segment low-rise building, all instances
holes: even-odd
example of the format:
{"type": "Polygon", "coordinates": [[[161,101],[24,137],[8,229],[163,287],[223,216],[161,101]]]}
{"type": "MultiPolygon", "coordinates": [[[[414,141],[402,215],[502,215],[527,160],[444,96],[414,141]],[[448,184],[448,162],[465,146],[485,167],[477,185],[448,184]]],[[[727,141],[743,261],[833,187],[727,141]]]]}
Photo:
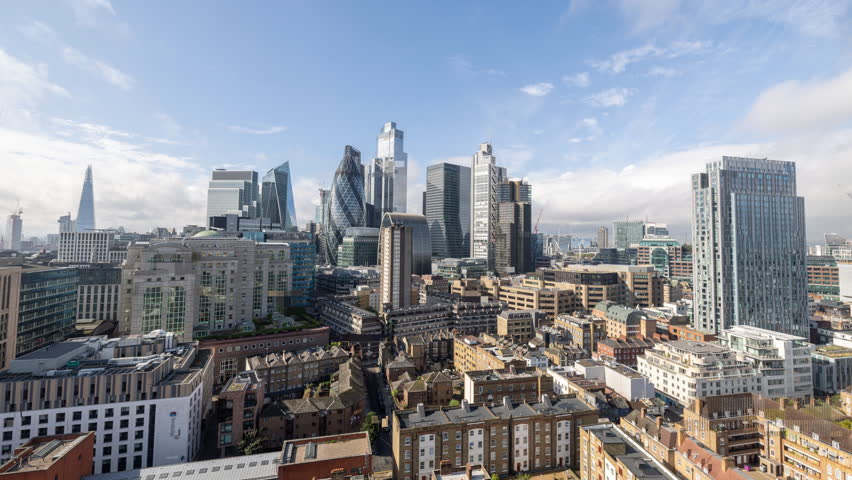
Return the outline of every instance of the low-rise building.
{"type": "Polygon", "coordinates": [[[345,434],[330,435],[306,439],[295,439],[285,441],[281,453],[277,479],[282,480],[323,479],[328,478],[335,479],[347,476],[358,475],[368,479],[372,472],[372,450],[369,434],[365,431],[345,434]]]}
{"type": "Polygon", "coordinates": [[[60,478],[64,480],[79,480],[92,473],[94,465],[93,461],[95,437],[93,431],[83,433],[67,434],[33,438],[17,448],[13,457],[0,467],[0,477],[4,480],[55,480],[60,478]]]}
{"type": "Polygon", "coordinates": [[[678,444],[678,427],[668,424],[662,415],[650,415],[644,407],[640,409],[631,411],[628,415],[620,419],[619,426],[623,431],[637,440],[644,450],[666,466],[671,467],[675,464],[674,457],[678,444]]]}
{"type": "Polygon", "coordinates": [[[701,331],[693,328],[687,324],[683,325],[673,324],[669,324],[668,331],[672,340],[696,341],[701,342],[715,342],[717,338],[716,334],[701,331]]]}
{"type": "Polygon", "coordinates": [[[785,397],[790,398],[813,396],[813,381],[811,365],[811,356],[815,346],[802,337],[745,325],[737,325],[720,333],[719,342],[737,354],[738,358],[748,360],[764,378],[766,388],[761,393],[766,396],[773,398],[785,397]]]}
{"type": "Polygon", "coordinates": [[[633,368],[637,367],[637,358],[645,353],[645,351],[654,347],[657,342],[650,339],[636,338],[621,339],[607,338],[597,342],[597,350],[594,357],[602,360],[618,362],[633,368]]]}
{"type": "Polygon", "coordinates": [[[821,345],[816,347],[812,355],[813,383],[814,390],[823,394],[831,394],[839,392],[852,384],[852,348],[835,345],[821,345]]]}
{"type": "Polygon", "coordinates": [[[656,344],[654,348],[646,350],[644,355],[638,358],[638,371],[651,381],[657,391],[672,401],[685,406],[690,404],[694,398],[701,398],[739,393],[760,393],[764,388],[763,376],[747,361],[737,359],[735,354],[728,348],[708,343],[685,341],[673,341],[656,344]]]}
{"type": "Polygon", "coordinates": [[[360,335],[378,335],[382,333],[382,324],[378,321],[378,316],[374,313],[344,301],[335,299],[324,299],[319,304],[320,318],[323,323],[329,326],[337,335],[347,335],[351,334],[360,335]]]}
{"type": "Polygon", "coordinates": [[[580,431],[580,461],[579,476],[581,480],[595,480],[599,479],[614,480],[630,480],[634,479],[653,480],[678,480],[678,477],[653,456],[644,450],[640,444],[617,426],[610,423],[584,426],[580,431]]]}
{"type": "Polygon", "coordinates": [[[573,315],[561,314],[554,319],[554,326],[563,330],[570,336],[572,343],[590,354],[596,350],[597,342],[606,338],[606,331],[605,320],[600,318],[590,316],[586,317],[581,317],[573,315]]]}
{"type": "Polygon", "coordinates": [[[511,339],[514,343],[521,343],[526,342],[534,337],[536,328],[544,316],[543,312],[535,310],[505,310],[497,316],[497,335],[511,339]]]}
{"type": "Polygon", "coordinates": [[[527,366],[526,360],[515,356],[514,352],[509,348],[482,341],[481,337],[465,336],[457,336],[454,340],[453,353],[455,369],[460,373],[479,370],[504,370],[512,366],[516,368],[522,368],[527,366]]]}
{"type": "Polygon", "coordinates": [[[477,334],[481,332],[492,333],[496,331],[497,325],[497,316],[504,310],[503,305],[498,302],[469,302],[457,301],[452,303],[451,315],[453,328],[460,333],[467,334],[477,334]]]}
{"type": "Polygon", "coordinates": [[[507,371],[495,371],[489,370],[464,372],[464,398],[470,403],[490,403],[502,401],[502,397],[509,397],[511,401],[516,402],[528,401],[533,402],[545,395],[553,396],[553,380],[544,369],[532,367],[518,369],[510,367],[507,371]]]}
{"type": "Polygon", "coordinates": [[[451,365],[453,358],[453,354],[454,334],[448,330],[441,330],[433,332],[429,332],[401,337],[399,340],[401,350],[404,351],[413,362],[416,371],[421,371],[432,370],[435,366],[438,370],[447,368],[451,365]]]}
{"type": "Polygon", "coordinates": [[[570,313],[578,309],[579,305],[573,291],[562,289],[543,287],[512,285],[502,285],[498,287],[499,294],[497,298],[511,309],[518,310],[541,310],[551,319],[562,313],[570,313]]]}
{"type": "Polygon", "coordinates": [[[394,478],[401,480],[421,479],[440,467],[442,459],[448,460],[454,468],[463,468],[467,464],[483,466],[486,470],[502,475],[563,467],[576,468],[578,461],[578,432],[580,428],[597,422],[597,410],[575,398],[552,399],[545,397],[535,403],[513,403],[507,398],[494,406],[477,405],[464,401],[459,407],[436,409],[418,405],[415,409],[395,411],[392,426],[392,444],[394,464],[394,478]]]}
{"type": "Polygon", "coordinates": [[[807,258],[807,265],[808,293],[825,299],[836,300],[840,300],[840,270],[836,259],[832,256],[809,256],[807,258]]]}
{"type": "Polygon", "coordinates": [[[694,438],[718,455],[732,458],[735,465],[757,464],[761,438],[757,423],[757,413],[754,408],[753,394],[736,394],[695,400],[683,409],[683,425],[687,434],[694,438]]]}
{"type": "Polygon", "coordinates": [[[217,422],[217,443],[222,457],[229,453],[233,454],[236,447],[245,434],[258,428],[257,420],[260,409],[263,405],[264,388],[255,371],[248,371],[240,373],[229,380],[219,393],[215,411],[217,422]]]}
{"type": "Polygon", "coordinates": [[[615,339],[653,338],[656,328],[656,320],[650,317],[641,310],[626,307],[608,300],[597,303],[592,312],[593,316],[604,319],[607,337],[615,339]]]}
{"type": "Polygon", "coordinates": [[[321,348],[315,347],[298,351],[284,351],[259,355],[247,358],[245,362],[245,370],[251,370],[255,371],[266,395],[279,396],[288,396],[300,393],[306,385],[324,380],[337,370],[339,365],[349,360],[349,353],[336,346],[321,348]]]}
{"type": "Polygon", "coordinates": [[[385,309],[381,314],[381,319],[386,333],[391,336],[403,336],[444,330],[452,326],[451,305],[443,303],[435,303],[423,305],[415,305],[393,309],[385,309]]]}

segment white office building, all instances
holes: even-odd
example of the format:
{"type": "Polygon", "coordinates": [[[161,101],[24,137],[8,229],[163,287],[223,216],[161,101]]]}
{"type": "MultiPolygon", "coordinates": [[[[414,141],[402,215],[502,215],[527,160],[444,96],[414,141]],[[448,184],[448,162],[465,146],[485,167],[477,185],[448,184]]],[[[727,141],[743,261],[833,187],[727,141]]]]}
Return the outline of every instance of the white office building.
{"type": "Polygon", "coordinates": [[[684,406],[691,405],[694,399],[740,393],[761,393],[765,392],[763,376],[747,361],[738,359],[730,349],[719,345],[693,341],[674,341],[657,344],[653,349],[646,350],[643,356],[637,357],[638,371],[652,382],[656,390],[672,400],[684,406]]]}
{"type": "Polygon", "coordinates": [[[773,398],[810,397],[813,393],[812,356],[815,346],[802,337],[782,333],[750,326],[739,325],[723,331],[719,337],[719,343],[736,352],[738,358],[750,362],[764,377],[766,388],[763,395],[773,398]]]}
{"type": "Polygon", "coordinates": [[[499,187],[507,177],[506,169],[496,165],[496,159],[492,153],[492,146],[488,143],[483,143],[473,157],[472,164],[472,200],[471,204],[472,212],[472,228],[471,257],[486,260],[489,270],[494,272],[496,260],[496,245],[497,225],[499,221],[499,204],[498,191],[499,187]]]}
{"type": "Polygon", "coordinates": [[[109,263],[110,259],[109,250],[115,236],[115,232],[99,231],[86,231],[82,232],[68,232],[60,233],[59,242],[59,247],[57,255],[57,261],[61,263],[81,264],[82,263],[109,263]]]}

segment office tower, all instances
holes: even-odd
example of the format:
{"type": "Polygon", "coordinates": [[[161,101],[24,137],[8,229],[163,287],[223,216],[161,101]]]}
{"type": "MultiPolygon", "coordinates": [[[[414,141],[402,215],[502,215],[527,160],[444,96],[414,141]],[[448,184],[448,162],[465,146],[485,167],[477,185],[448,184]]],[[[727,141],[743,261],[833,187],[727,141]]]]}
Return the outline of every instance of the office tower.
{"type": "Polygon", "coordinates": [[[381,274],[380,305],[382,311],[403,308],[411,306],[411,283],[413,256],[413,247],[414,233],[411,227],[403,223],[395,223],[389,213],[383,219],[380,231],[379,250],[379,265],[381,274]]]}
{"type": "MultiPolygon", "coordinates": [[[[383,175],[391,177],[390,183],[392,186],[390,194],[385,194],[387,204],[382,204],[381,213],[394,212],[403,213],[407,212],[407,155],[404,151],[404,132],[396,127],[395,122],[386,122],[377,138],[377,158],[382,160],[383,170],[383,175]]],[[[385,185],[389,184],[386,179],[385,185]]]]}
{"type": "Polygon", "coordinates": [[[0,371],[7,369],[10,363],[16,356],[16,347],[21,279],[21,267],[16,265],[4,266],[0,265],[0,371]]]}
{"type": "Polygon", "coordinates": [[[625,249],[633,247],[641,241],[644,236],[644,221],[617,221],[613,223],[614,227],[614,234],[615,248],[620,249],[625,249]]]}
{"type": "Polygon", "coordinates": [[[471,257],[485,259],[491,272],[495,269],[495,251],[496,231],[499,214],[498,205],[498,187],[506,177],[506,169],[496,165],[496,160],[492,153],[492,146],[488,143],[483,143],[473,157],[472,164],[472,206],[472,226],[471,257]]]}
{"type": "Polygon", "coordinates": [[[497,273],[502,275],[526,273],[532,270],[531,219],[531,203],[517,202],[499,202],[499,220],[497,226],[495,246],[495,266],[497,273]]]}
{"type": "Polygon", "coordinates": [[[360,151],[351,146],[347,145],[343,157],[336,170],[330,194],[327,217],[324,226],[326,253],[330,264],[337,264],[338,247],[341,243],[346,229],[350,227],[365,227],[364,194],[364,184],[360,159],[360,151]]]}
{"type": "Polygon", "coordinates": [[[735,325],[746,325],[808,337],[807,280],[804,199],[796,195],[796,170],[793,162],[733,157],[723,157],[707,164],[706,172],[692,175],[693,207],[694,327],[703,331],[715,333],[735,325]]]}
{"type": "Polygon", "coordinates": [[[413,239],[412,252],[413,256],[412,265],[412,273],[416,275],[432,274],[431,254],[432,250],[430,233],[426,218],[426,216],[415,214],[391,213],[384,215],[381,223],[381,227],[388,226],[394,224],[405,224],[413,233],[413,239]]]}
{"type": "Polygon", "coordinates": [[[470,255],[470,224],[471,206],[470,202],[471,172],[469,167],[445,163],[427,166],[427,185],[425,195],[425,214],[429,227],[432,245],[432,255],[442,258],[464,258],[470,255]]]}
{"type": "Polygon", "coordinates": [[[297,225],[291,172],[290,171],[289,162],[285,162],[277,167],[268,171],[264,176],[262,182],[262,215],[273,223],[279,224],[282,230],[295,229],[297,225]]]}
{"type": "Polygon", "coordinates": [[[223,169],[217,169],[212,172],[212,178],[208,185],[207,218],[218,216],[233,215],[244,218],[256,218],[260,216],[258,178],[257,172],[251,171],[231,171],[223,169]]]}
{"type": "Polygon", "coordinates": [[[113,265],[93,265],[86,268],[80,268],[77,295],[76,317],[77,321],[96,320],[118,322],[119,299],[121,286],[121,268],[113,265]]]}
{"type": "Polygon", "coordinates": [[[16,251],[21,249],[22,225],[21,211],[19,208],[17,211],[9,216],[7,221],[4,247],[16,251]]]}
{"type": "Polygon", "coordinates": [[[597,233],[597,245],[599,249],[604,248],[608,248],[608,242],[609,232],[606,226],[599,226],[597,233]]]}
{"type": "Polygon", "coordinates": [[[93,193],[93,178],[91,164],[86,169],[83,187],[81,193],[75,226],[76,231],[83,232],[95,230],[95,213],[93,193]]]}
{"type": "Polygon", "coordinates": [[[21,263],[21,272],[19,308],[20,315],[17,321],[16,356],[28,353],[44,346],[64,340],[72,335],[75,331],[77,289],[79,276],[77,268],[59,268],[21,263]]]}
{"type": "Polygon", "coordinates": [[[74,223],[71,216],[69,211],[66,215],[60,216],[58,221],[59,227],[59,234],[75,231],[74,223]]]}
{"type": "Polygon", "coordinates": [[[342,267],[359,266],[373,266],[378,264],[378,256],[379,228],[363,227],[352,227],[347,229],[344,235],[342,243],[339,247],[338,260],[338,265],[342,267]]]}
{"type": "Polygon", "coordinates": [[[498,186],[498,202],[518,202],[531,203],[532,197],[532,186],[524,180],[512,180],[504,179],[498,186]]]}
{"type": "Polygon", "coordinates": [[[60,234],[58,251],[57,256],[57,262],[62,263],[80,264],[83,263],[109,263],[109,251],[115,236],[115,232],[99,231],[89,231],[85,232],[69,232],[60,234]]]}
{"type": "Polygon", "coordinates": [[[668,225],[664,223],[645,223],[643,229],[644,227],[644,238],[669,238],[670,234],[669,232],[668,225]]]}

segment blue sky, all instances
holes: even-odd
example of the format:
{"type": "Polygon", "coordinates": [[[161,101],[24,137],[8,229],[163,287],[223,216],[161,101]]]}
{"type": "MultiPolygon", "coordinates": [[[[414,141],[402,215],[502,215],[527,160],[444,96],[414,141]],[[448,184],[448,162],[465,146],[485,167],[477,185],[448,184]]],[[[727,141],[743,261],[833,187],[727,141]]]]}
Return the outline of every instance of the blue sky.
{"type": "Polygon", "coordinates": [[[19,198],[24,208],[25,236],[55,232],[57,216],[75,209],[86,163],[93,163],[98,226],[124,225],[138,230],[203,222],[207,178],[212,167],[253,168],[261,173],[288,159],[295,178],[299,224],[311,218],[319,186],[328,185],[346,144],[359,148],[366,160],[375,153],[375,137],[384,121],[393,120],[405,131],[410,164],[409,210],[419,212],[426,165],[440,161],[467,162],[481,141],[492,141],[499,162],[515,177],[527,177],[534,187],[534,208],[546,230],[590,234],[600,224],[631,217],[671,223],[677,236],[685,237],[689,226],[689,175],[700,170],[704,162],[724,154],[750,155],[798,161],[800,193],[806,197],[810,238],[816,240],[826,229],[852,235],[852,8],[849,1],[793,0],[728,2],[661,0],[494,2],[258,2],[145,1],[76,0],[5,3],[0,32],[0,211],[11,210],[19,198]]]}

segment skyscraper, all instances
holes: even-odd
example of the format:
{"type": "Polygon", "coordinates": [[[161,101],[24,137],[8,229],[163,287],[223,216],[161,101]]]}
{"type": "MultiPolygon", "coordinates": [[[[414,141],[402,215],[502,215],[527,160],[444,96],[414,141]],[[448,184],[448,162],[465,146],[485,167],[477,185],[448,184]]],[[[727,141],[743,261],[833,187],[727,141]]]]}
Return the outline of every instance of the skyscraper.
{"type": "Polygon", "coordinates": [[[22,225],[21,210],[18,209],[8,217],[5,236],[5,248],[18,251],[21,247],[22,231],[22,225]]]}
{"type": "Polygon", "coordinates": [[[364,185],[360,160],[361,156],[359,151],[351,146],[347,145],[343,157],[336,170],[330,193],[326,223],[323,228],[326,242],[326,253],[330,264],[337,264],[338,247],[341,243],[346,229],[350,227],[365,227],[365,216],[364,185]]]}
{"type": "Polygon", "coordinates": [[[478,152],[473,156],[472,165],[472,226],[471,257],[486,259],[489,270],[494,271],[495,267],[495,252],[496,228],[499,217],[498,202],[498,187],[506,177],[506,169],[496,165],[496,160],[492,153],[492,146],[488,143],[482,143],[478,152]]]}
{"type": "Polygon", "coordinates": [[[427,185],[425,195],[425,215],[428,222],[432,245],[432,255],[443,258],[464,258],[470,256],[470,223],[471,207],[470,203],[471,171],[469,167],[445,163],[427,166],[427,185]]]}
{"type": "Polygon", "coordinates": [[[223,169],[217,169],[212,172],[211,180],[208,185],[207,215],[208,223],[213,216],[236,215],[242,218],[256,218],[260,217],[258,178],[257,172],[251,171],[231,171],[223,169]]]}
{"type": "Polygon", "coordinates": [[[614,227],[614,234],[615,248],[620,249],[625,249],[630,248],[634,245],[638,244],[644,237],[644,221],[617,221],[613,223],[614,227]]]}
{"type": "Polygon", "coordinates": [[[412,273],[414,232],[411,226],[393,221],[392,214],[386,214],[382,222],[379,240],[379,263],[381,279],[380,304],[382,310],[404,308],[411,305],[411,279],[412,273]]]}
{"type": "Polygon", "coordinates": [[[608,242],[609,232],[606,226],[600,226],[597,232],[597,244],[598,248],[608,248],[608,242]]]}
{"type": "Polygon", "coordinates": [[[95,230],[95,214],[93,192],[93,178],[91,165],[89,165],[86,170],[83,187],[81,193],[76,221],[75,228],[77,232],[83,232],[95,230]]]}
{"type": "Polygon", "coordinates": [[[734,157],[723,157],[707,164],[706,172],[692,175],[693,206],[694,326],[703,331],[717,333],[734,325],[747,325],[802,336],[808,335],[807,283],[804,198],[796,195],[796,175],[794,162],[734,157]]]}
{"type": "Polygon", "coordinates": [[[531,242],[532,229],[531,220],[531,210],[532,188],[530,184],[523,180],[505,180],[498,185],[498,220],[496,237],[495,266],[497,272],[501,274],[525,273],[533,269],[534,260],[531,242]]]}
{"type": "Polygon", "coordinates": [[[432,274],[431,255],[432,250],[431,243],[431,237],[426,217],[418,214],[392,213],[387,213],[382,217],[381,228],[396,224],[405,225],[412,233],[413,238],[411,251],[412,257],[412,273],[416,275],[432,274]]]}
{"type": "MultiPolygon", "coordinates": [[[[384,160],[386,174],[392,173],[392,193],[390,197],[393,212],[405,213],[407,209],[407,155],[404,151],[404,132],[397,129],[395,122],[386,122],[377,138],[377,157],[384,160]]],[[[383,213],[391,210],[384,210],[383,213]]]]}
{"type": "Polygon", "coordinates": [[[297,227],[295,208],[292,186],[292,178],[288,161],[268,171],[264,176],[262,182],[262,214],[264,218],[269,218],[272,223],[278,223],[283,230],[292,229],[297,227]]]}
{"type": "Polygon", "coordinates": [[[59,225],[59,233],[67,233],[75,231],[74,227],[74,223],[71,216],[70,212],[67,214],[59,217],[58,221],[59,225]]]}

